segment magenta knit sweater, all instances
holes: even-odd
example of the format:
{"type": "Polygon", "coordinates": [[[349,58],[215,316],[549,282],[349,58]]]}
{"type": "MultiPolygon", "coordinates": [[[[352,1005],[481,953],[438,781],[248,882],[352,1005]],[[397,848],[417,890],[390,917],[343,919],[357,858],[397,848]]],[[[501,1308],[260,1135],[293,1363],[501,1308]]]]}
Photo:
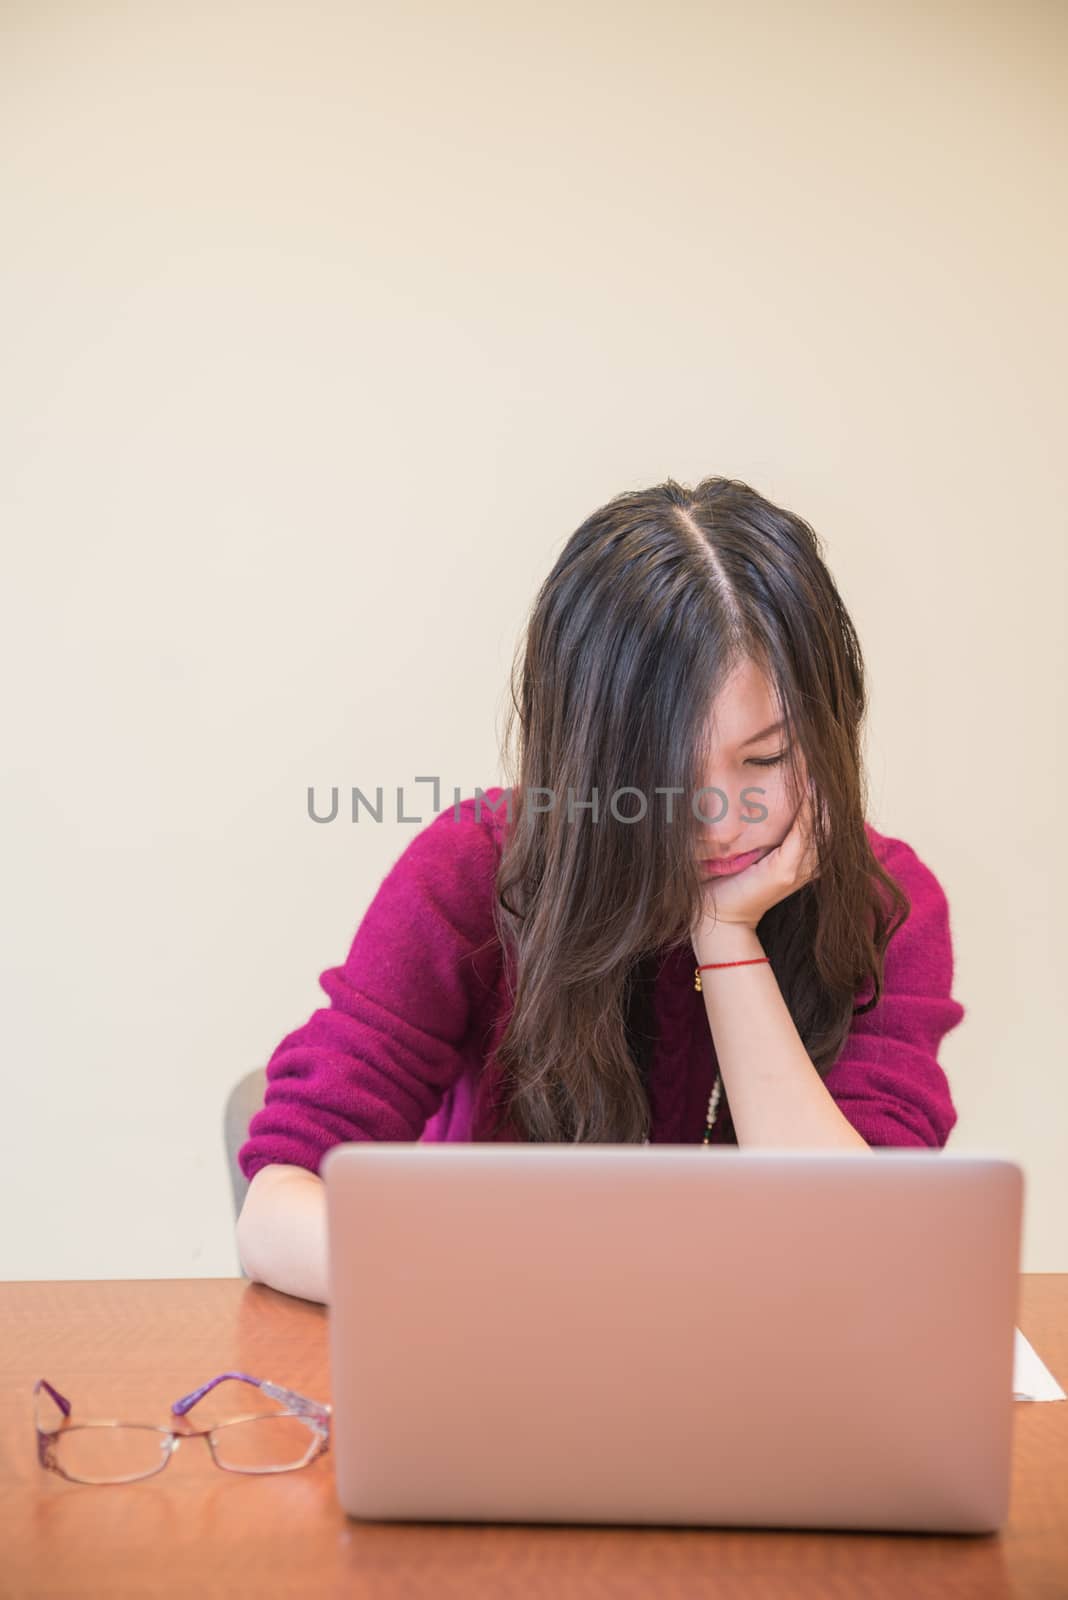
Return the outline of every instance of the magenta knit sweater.
{"type": "MultiPolygon", "coordinates": [[[[330,1001],[279,1043],[268,1061],[265,1105],[253,1115],[237,1160],[247,1178],[271,1162],[301,1165],[316,1174],[325,1151],[342,1140],[486,1141],[493,1110],[494,1052],[510,1013],[501,946],[492,921],[494,878],[507,821],[505,803],[495,813],[472,797],[438,815],[412,838],[386,875],[358,927],[345,962],[321,973],[318,981],[330,1001]]],[[[944,1146],[957,1118],[948,1084],[937,1057],[941,1039],[963,1019],[964,1007],[952,996],[953,960],[948,901],[936,877],[908,844],[866,826],[874,853],[910,896],[912,912],[886,948],[884,992],[877,1007],[856,1019],[837,1059],[823,1080],[852,1127],[872,1146],[944,1146]]],[[[700,1143],[717,1061],[703,998],[693,985],[693,951],[684,943],[667,951],[657,970],[653,1002],[657,1035],[649,1081],[653,1142],[700,1143]]],[[[721,1110],[713,1140],[735,1143],[733,1130],[721,1110]]],[[[486,789],[487,802],[503,801],[503,788],[486,789]]]]}

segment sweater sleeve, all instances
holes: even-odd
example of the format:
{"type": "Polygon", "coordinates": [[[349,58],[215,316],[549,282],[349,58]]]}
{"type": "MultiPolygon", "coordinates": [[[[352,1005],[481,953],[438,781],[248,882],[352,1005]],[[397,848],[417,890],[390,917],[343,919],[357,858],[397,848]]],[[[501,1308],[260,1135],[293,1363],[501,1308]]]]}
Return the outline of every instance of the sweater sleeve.
{"type": "Polygon", "coordinates": [[[321,972],[318,982],[330,1001],[279,1043],[266,1065],[265,1105],[253,1115],[237,1161],[247,1179],[271,1162],[300,1165],[317,1174],[324,1153],[336,1143],[358,1140],[416,1140],[464,1068],[463,1044],[493,992],[501,954],[492,916],[497,852],[489,821],[475,816],[473,799],[441,813],[413,837],[382,882],[357,929],[344,963],[321,972]]]}
{"type": "Polygon", "coordinates": [[[964,1019],[964,1006],[952,995],[954,964],[948,898],[933,872],[904,841],[878,836],[882,863],[910,897],[912,912],[891,938],[884,957],[884,989],[877,1006],[856,1018],[836,1060],[824,1076],[825,1085],[850,1123],[871,1146],[944,1146],[957,1119],[947,1077],[937,1058],[942,1039],[964,1019]]]}

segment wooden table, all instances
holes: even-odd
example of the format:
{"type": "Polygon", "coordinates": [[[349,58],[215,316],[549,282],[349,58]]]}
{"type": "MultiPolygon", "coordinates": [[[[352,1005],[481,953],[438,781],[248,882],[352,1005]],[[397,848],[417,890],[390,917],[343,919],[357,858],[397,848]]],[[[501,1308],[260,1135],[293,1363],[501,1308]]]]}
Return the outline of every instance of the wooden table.
{"type": "MultiPolygon", "coordinates": [[[[336,1502],[330,1453],[305,1469],[265,1479],[219,1472],[202,1441],[190,1441],[158,1476],[130,1485],[92,1487],[68,1483],[37,1465],[32,1419],[32,1386],[41,1375],[66,1394],[81,1415],[169,1423],[169,1404],[216,1374],[233,1369],[273,1379],[319,1400],[330,1400],[326,1309],[244,1280],[206,1279],[0,1283],[0,1595],[6,1600],[27,1596],[188,1597],[273,1595],[446,1597],[633,1596],[654,1600],[710,1595],[750,1600],[901,1596],[970,1600],[1068,1597],[1068,1403],[1016,1403],[1011,1520],[999,1536],[948,1536],[571,1526],[369,1523],[347,1519],[336,1502]]],[[[1063,1386],[1068,1385],[1068,1274],[1023,1276],[1018,1324],[1063,1386]]],[[[196,1407],[193,1425],[203,1427],[249,1408],[246,1385],[223,1384],[196,1407]]]]}

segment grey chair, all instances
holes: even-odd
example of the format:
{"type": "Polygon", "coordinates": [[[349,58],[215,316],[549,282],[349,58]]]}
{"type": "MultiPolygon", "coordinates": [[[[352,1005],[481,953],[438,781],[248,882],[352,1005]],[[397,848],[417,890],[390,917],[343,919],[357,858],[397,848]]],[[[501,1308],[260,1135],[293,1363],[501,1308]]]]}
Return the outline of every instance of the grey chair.
{"type": "Polygon", "coordinates": [[[247,1138],[250,1119],[264,1104],[266,1081],[266,1068],[259,1068],[245,1075],[232,1088],[226,1101],[224,1113],[224,1143],[233,1197],[235,1224],[241,1210],[249,1184],[237,1162],[238,1151],[247,1138]]]}

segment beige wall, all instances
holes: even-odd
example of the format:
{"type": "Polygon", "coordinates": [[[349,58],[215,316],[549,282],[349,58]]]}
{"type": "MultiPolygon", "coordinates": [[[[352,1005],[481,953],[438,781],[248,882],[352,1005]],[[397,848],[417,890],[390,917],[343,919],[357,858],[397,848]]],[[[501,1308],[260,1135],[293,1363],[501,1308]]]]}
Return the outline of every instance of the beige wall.
{"type": "Polygon", "coordinates": [[[507,663],[527,606],[564,538],[592,508],[622,488],[715,472],[743,478],[808,517],[821,533],[868,654],[872,821],[913,844],[947,887],[966,1019],[943,1049],[960,1115],[950,1148],[1008,1153],[1027,1170],[1026,1269],[1068,1271],[1064,788],[1065,578],[1065,109],[1068,14],[1059,4],[455,4],[196,6],[7,3],[0,14],[3,628],[6,891],[5,1144],[0,1278],[228,1275],[238,1271],[219,1123],[226,1089],[323,1001],[316,975],[343,958],[358,918],[413,827],[314,827],[304,815],[306,785],[407,785],[427,773],[466,793],[495,781],[507,663]]]}

